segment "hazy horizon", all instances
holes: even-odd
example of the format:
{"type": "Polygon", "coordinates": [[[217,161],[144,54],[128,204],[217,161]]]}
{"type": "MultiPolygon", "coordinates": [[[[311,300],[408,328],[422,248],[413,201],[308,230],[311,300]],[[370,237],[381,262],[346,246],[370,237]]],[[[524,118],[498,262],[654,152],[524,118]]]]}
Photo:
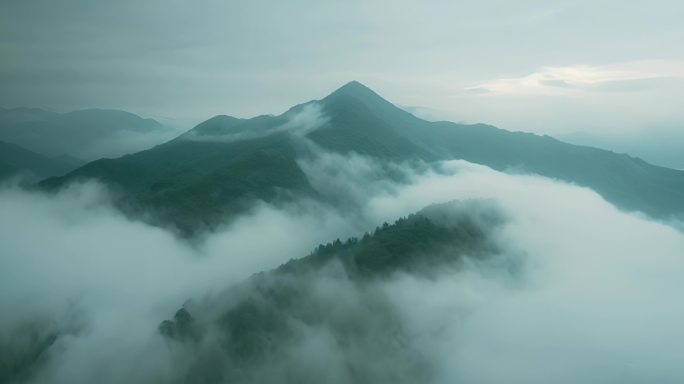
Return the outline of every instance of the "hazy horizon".
{"type": "Polygon", "coordinates": [[[684,25],[680,22],[684,4],[679,1],[652,1],[646,5],[616,1],[493,1],[471,2],[462,1],[408,2],[397,7],[386,1],[330,3],[302,0],[285,4],[261,1],[183,3],[154,0],[143,3],[128,0],[98,5],[80,0],[53,2],[30,0],[1,2],[0,11],[0,79],[0,105],[6,107],[38,107],[60,112],[91,108],[120,109],[189,127],[217,114],[241,117],[281,113],[294,104],[321,97],[350,80],[359,80],[393,102],[408,108],[422,117],[472,123],[489,123],[508,130],[555,134],[582,132],[620,133],[683,126],[684,112],[677,103],[684,97],[684,25]]]}

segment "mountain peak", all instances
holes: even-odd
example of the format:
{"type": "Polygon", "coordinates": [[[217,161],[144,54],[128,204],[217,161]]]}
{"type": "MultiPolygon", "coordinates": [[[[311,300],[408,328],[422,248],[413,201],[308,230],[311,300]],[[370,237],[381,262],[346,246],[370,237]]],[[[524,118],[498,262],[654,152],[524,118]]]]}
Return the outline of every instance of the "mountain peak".
{"type": "Polygon", "coordinates": [[[367,86],[355,80],[353,80],[339,88],[322,100],[324,102],[330,104],[348,104],[349,102],[360,103],[377,113],[396,113],[400,110],[403,115],[405,112],[388,101],[367,86]]]}
{"type": "Polygon", "coordinates": [[[329,108],[333,110],[344,110],[357,116],[363,109],[367,115],[372,115],[383,120],[392,126],[397,127],[402,127],[414,122],[419,119],[393,104],[363,84],[355,80],[347,83],[329,95],[321,101],[329,108]]]}
{"type": "Polygon", "coordinates": [[[340,90],[344,89],[349,90],[360,90],[371,91],[370,88],[366,86],[360,82],[356,80],[352,80],[347,83],[338,89],[340,89],[340,90]]]}
{"type": "Polygon", "coordinates": [[[369,88],[363,84],[355,80],[352,80],[336,90],[330,96],[337,94],[358,97],[375,97],[381,99],[383,98],[369,88]]]}

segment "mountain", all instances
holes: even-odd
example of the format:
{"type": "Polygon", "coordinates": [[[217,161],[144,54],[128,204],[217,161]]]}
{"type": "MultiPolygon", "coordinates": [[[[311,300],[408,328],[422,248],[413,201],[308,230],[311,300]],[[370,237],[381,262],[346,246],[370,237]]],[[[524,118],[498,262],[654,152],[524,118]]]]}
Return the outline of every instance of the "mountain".
{"type": "Polygon", "coordinates": [[[92,160],[104,157],[115,157],[145,149],[173,138],[178,133],[152,119],[144,119],[125,111],[94,109],[77,111],[61,114],[33,108],[0,109],[0,140],[14,143],[32,151],[50,157],[66,155],[87,160],[92,160]]]}
{"type": "Polygon", "coordinates": [[[28,150],[17,145],[0,141],[0,180],[13,176],[22,174],[31,176],[39,180],[46,177],[62,175],[84,164],[84,162],[77,159],[63,156],[54,158],[49,158],[28,150]]]}
{"type": "Polygon", "coordinates": [[[199,383],[263,383],[267,382],[306,383],[330,382],[327,369],[334,365],[338,382],[371,383],[405,383],[428,382],[429,362],[420,353],[395,306],[374,283],[390,281],[397,273],[426,277],[450,268],[458,269],[465,263],[496,262],[497,246],[489,236],[502,221],[496,209],[484,202],[470,201],[432,206],[390,225],[386,223],[359,239],[353,238],[320,246],[309,256],[291,261],[274,270],[260,273],[220,294],[198,303],[191,302],[177,311],[174,317],[161,323],[159,329],[169,342],[168,346],[175,356],[184,356],[177,365],[176,382],[199,383]],[[296,357],[311,348],[326,357],[332,353],[335,357],[324,370],[315,369],[314,356],[302,359],[296,357]],[[330,342],[310,346],[312,340],[330,342]]]}
{"type": "Polygon", "coordinates": [[[658,126],[638,131],[626,132],[578,132],[555,136],[561,140],[573,144],[595,146],[629,154],[643,159],[650,163],[676,169],[684,170],[684,152],[681,148],[684,144],[684,129],[679,125],[671,125],[669,126],[658,126]]]}
{"type": "Polygon", "coordinates": [[[430,163],[442,160],[461,159],[502,171],[537,174],[589,187],[620,208],[639,211],[663,220],[684,213],[684,172],[651,165],[637,158],[604,150],[568,144],[546,136],[507,131],[483,124],[467,125],[448,122],[428,122],[398,108],[358,82],[351,82],[321,100],[301,104],[278,116],[265,115],[250,119],[216,116],[175,139],[151,149],[116,159],[104,159],[92,162],[62,177],[45,180],[42,185],[48,188],[56,188],[72,181],[93,178],[118,188],[122,197],[119,204],[129,213],[152,212],[157,224],[175,226],[185,233],[192,233],[217,224],[244,210],[257,199],[277,203],[303,195],[320,199],[325,198],[310,182],[297,161],[317,148],[341,154],[357,153],[374,158],[380,162],[417,160],[430,163]]]}

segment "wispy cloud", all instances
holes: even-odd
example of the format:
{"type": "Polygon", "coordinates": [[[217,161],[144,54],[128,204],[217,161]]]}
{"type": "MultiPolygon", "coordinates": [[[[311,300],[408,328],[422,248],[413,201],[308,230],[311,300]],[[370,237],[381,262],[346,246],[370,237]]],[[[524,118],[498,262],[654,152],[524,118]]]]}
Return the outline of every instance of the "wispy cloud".
{"type": "Polygon", "coordinates": [[[648,88],[656,86],[664,79],[684,79],[684,62],[678,61],[640,61],[598,66],[584,65],[553,67],[543,67],[532,73],[520,77],[502,78],[485,81],[465,88],[468,92],[485,94],[532,95],[569,95],[592,91],[610,91],[633,90],[635,86],[648,88]]]}
{"type": "MultiPolygon", "coordinates": [[[[231,142],[261,138],[272,134],[286,132],[294,136],[303,137],[309,133],[326,125],[329,121],[329,117],[325,115],[320,104],[316,102],[311,102],[292,112],[284,115],[285,122],[272,128],[267,125],[265,129],[251,128],[253,129],[242,129],[237,131],[212,133],[209,134],[192,130],[182,137],[186,140],[212,142],[231,142]]],[[[273,117],[277,119],[281,117],[273,117]]]]}

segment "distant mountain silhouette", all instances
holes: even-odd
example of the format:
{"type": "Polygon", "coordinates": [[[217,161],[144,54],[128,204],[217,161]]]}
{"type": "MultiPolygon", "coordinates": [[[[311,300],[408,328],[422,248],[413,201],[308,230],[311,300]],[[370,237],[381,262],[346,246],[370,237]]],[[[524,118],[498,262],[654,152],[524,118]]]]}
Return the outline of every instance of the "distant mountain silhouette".
{"type": "Polygon", "coordinates": [[[684,126],[674,125],[649,127],[639,131],[625,132],[594,132],[590,131],[569,133],[570,134],[555,135],[557,139],[573,144],[591,146],[608,149],[629,154],[643,159],[650,163],[670,168],[684,170],[684,126]]]}
{"type": "Polygon", "coordinates": [[[124,111],[95,109],[77,111],[61,114],[33,108],[0,109],[0,140],[16,144],[34,152],[50,157],[66,155],[87,160],[92,160],[104,157],[117,157],[127,153],[132,153],[166,141],[177,135],[176,131],[165,126],[152,119],[144,119],[138,116],[124,111]]]}
{"type": "Polygon", "coordinates": [[[78,159],[62,156],[54,158],[49,158],[28,150],[17,145],[0,141],[0,180],[15,176],[22,175],[39,179],[47,177],[62,175],[84,164],[84,162],[78,159]]]}

